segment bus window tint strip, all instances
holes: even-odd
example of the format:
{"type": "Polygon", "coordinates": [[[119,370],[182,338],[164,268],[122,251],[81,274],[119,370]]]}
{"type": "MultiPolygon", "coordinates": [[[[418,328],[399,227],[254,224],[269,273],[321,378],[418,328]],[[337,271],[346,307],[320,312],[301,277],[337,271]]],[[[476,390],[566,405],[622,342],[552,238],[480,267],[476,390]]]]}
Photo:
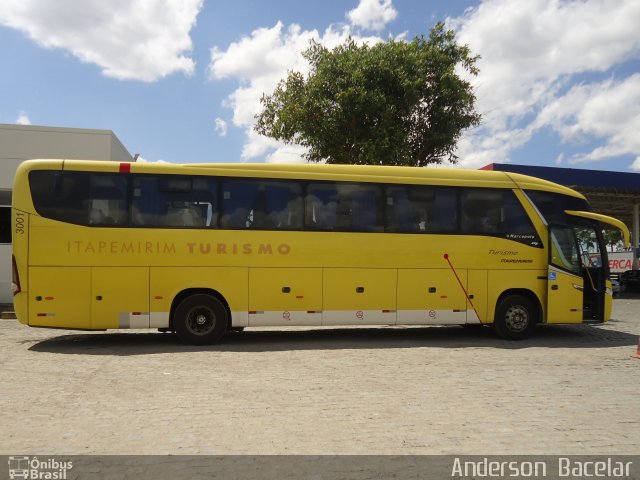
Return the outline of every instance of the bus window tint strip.
{"type": "Polygon", "coordinates": [[[29,176],[35,209],[41,216],[80,225],[97,226],[172,228],[204,228],[357,232],[421,233],[486,235],[509,239],[533,246],[542,245],[526,212],[512,191],[507,189],[473,188],[321,181],[227,178],[197,176],[140,174],[132,175],[92,172],[31,171],[29,176]]]}

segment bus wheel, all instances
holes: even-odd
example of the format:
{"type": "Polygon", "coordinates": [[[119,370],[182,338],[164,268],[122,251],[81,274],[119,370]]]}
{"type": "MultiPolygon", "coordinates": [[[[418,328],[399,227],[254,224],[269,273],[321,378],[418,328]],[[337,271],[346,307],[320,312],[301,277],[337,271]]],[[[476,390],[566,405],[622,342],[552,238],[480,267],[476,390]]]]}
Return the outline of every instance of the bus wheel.
{"type": "Polygon", "coordinates": [[[494,330],[500,337],[511,340],[519,340],[528,337],[532,332],[535,327],[536,321],[536,310],[530,299],[520,295],[512,295],[503,299],[498,306],[493,325],[494,330]]]}
{"type": "Polygon", "coordinates": [[[186,344],[199,345],[203,345],[212,343],[218,340],[223,336],[227,329],[227,325],[229,320],[226,309],[222,303],[216,298],[205,294],[196,294],[186,298],[179,304],[174,313],[173,326],[178,337],[186,344]]]}

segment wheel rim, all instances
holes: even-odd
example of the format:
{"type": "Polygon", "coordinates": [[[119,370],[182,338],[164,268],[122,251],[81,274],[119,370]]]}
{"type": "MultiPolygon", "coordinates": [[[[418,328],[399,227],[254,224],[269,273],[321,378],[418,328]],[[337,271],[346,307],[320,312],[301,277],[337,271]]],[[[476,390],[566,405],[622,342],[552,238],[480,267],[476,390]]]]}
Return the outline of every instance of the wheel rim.
{"type": "Polygon", "coordinates": [[[505,317],[505,324],[507,328],[511,331],[516,332],[520,332],[524,330],[528,327],[529,323],[529,313],[527,309],[520,305],[510,306],[506,312],[505,317]]]}
{"type": "Polygon", "coordinates": [[[191,309],[187,315],[186,326],[191,333],[197,335],[207,335],[214,329],[216,322],[216,317],[214,312],[210,308],[199,306],[191,309]]]}

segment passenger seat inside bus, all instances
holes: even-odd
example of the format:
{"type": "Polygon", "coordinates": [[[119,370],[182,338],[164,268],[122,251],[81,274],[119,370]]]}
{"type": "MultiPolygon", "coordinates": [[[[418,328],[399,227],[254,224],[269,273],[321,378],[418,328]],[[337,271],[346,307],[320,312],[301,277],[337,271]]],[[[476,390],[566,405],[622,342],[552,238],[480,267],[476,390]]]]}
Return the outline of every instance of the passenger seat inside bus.
{"type": "Polygon", "coordinates": [[[105,215],[101,209],[95,208],[91,208],[89,211],[89,224],[92,225],[97,225],[104,224],[105,222],[105,215]]]}
{"type": "Polygon", "coordinates": [[[205,226],[205,218],[201,215],[201,211],[194,205],[184,205],[176,206],[172,205],[167,208],[166,221],[166,226],[183,226],[192,227],[205,226]]]}

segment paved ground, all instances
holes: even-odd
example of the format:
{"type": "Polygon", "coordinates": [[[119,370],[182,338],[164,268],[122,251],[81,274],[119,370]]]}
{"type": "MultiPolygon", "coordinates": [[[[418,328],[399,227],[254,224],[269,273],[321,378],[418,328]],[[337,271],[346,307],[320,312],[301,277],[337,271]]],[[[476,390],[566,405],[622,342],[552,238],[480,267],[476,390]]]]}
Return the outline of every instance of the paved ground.
{"type": "Polygon", "coordinates": [[[469,330],[458,327],[353,329],[279,331],[264,329],[230,334],[222,344],[205,348],[183,346],[171,335],[136,331],[85,333],[27,328],[13,320],[0,320],[0,454],[245,454],[416,454],[427,453],[484,454],[640,454],[640,359],[634,359],[640,332],[640,298],[615,300],[613,320],[605,326],[544,327],[530,340],[515,343],[496,339],[489,330],[469,330]]]}

